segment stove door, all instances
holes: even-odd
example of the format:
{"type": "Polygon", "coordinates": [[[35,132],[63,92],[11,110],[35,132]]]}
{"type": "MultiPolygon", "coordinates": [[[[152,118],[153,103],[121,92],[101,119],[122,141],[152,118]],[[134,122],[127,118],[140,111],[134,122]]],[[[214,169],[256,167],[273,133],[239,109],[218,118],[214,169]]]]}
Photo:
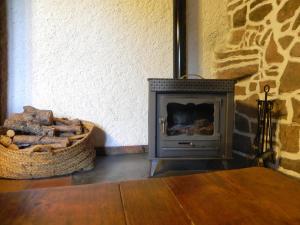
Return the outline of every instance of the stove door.
{"type": "Polygon", "coordinates": [[[222,153],[220,148],[221,144],[221,128],[220,123],[222,113],[225,113],[222,106],[226,100],[224,96],[209,94],[211,95],[197,94],[158,94],[157,109],[158,109],[157,114],[157,137],[158,151],[157,153],[159,157],[188,157],[217,158],[221,157],[222,153]]]}

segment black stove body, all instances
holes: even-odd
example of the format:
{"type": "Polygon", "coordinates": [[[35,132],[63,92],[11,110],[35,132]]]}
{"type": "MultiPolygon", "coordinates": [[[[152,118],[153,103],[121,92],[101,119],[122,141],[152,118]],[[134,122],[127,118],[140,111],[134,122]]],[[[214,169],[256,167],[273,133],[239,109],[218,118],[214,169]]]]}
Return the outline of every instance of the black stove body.
{"type": "Polygon", "coordinates": [[[149,119],[148,123],[149,137],[149,155],[151,162],[151,175],[152,177],[160,160],[199,159],[220,159],[226,164],[227,160],[231,158],[232,154],[232,141],[234,108],[234,87],[235,81],[231,80],[199,79],[149,79],[149,119]]]}

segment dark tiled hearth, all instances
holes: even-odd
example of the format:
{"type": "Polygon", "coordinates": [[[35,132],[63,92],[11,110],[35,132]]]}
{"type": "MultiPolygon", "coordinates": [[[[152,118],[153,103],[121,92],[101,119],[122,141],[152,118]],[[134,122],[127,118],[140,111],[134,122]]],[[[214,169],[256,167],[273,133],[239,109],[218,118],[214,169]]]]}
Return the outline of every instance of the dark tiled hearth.
{"type": "Polygon", "coordinates": [[[85,172],[80,172],[73,174],[73,184],[83,184],[101,182],[109,182],[127,180],[148,178],[149,162],[147,158],[147,153],[142,154],[129,154],[121,155],[101,156],[97,156],[96,160],[96,164],[95,168],[91,171],[85,172]]]}
{"type": "MultiPolygon", "coordinates": [[[[144,179],[148,178],[149,174],[149,162],[147,153],[140,154],[132,154],[108,156],[98,156],[96,160],[96,166],[94,170],[87,172],[74,173],[73,177],[73,184],[84,184],[102,182],[109,182],[129,180],[138,179],[144,179]]],[[[203,172],[210,170],[219,170],[223,168],[223,166],[221,162],[217,160],[204,161],[202,160],[197,160],[187,161],[180,160],[176,161],[162,161],[161,165],[157,173],[157,177],[175,175],[182,175],[203,172]]],[[[247,167],[251,165],[251,163],[246,161],[242,158],[234,154],[234,159],[230,161],[229,168],[236,168],[247,167]]]]}

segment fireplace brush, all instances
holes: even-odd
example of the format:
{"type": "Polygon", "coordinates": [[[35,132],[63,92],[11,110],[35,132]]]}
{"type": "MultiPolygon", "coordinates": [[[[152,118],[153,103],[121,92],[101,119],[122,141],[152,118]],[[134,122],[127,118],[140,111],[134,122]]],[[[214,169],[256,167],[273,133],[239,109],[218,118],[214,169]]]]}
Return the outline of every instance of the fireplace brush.
{"type": "Polygon", "coordinates": [[[263,164],[266,168],[269,162],[270,163],[275,163],[275,153],[273,148],[272,129],[272,117],[273,101],[268,100],[268,94],[270,90],[270,86],[265,84],[264,88],[265,96],[264,100],[257,100],[257,124],[258,122],[256,136],[254,140],[254,144],[253,146],[255,153],[255,158],[259,164],[263,164]]]}

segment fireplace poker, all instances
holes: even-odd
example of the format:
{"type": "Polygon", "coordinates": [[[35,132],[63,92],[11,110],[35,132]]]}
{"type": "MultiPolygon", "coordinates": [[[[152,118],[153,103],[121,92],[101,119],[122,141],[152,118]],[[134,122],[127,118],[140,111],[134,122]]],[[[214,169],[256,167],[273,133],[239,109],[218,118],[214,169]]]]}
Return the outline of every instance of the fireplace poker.
{"type": "Polygon", "coordinates": [[[275,153],[273,148],[272,127],[272,117],[273,101],[268,100],[268,94],[270,90],[270,86],[265,84],[264,89],[265,96],[264,100],[257,100],[257,120],[258,124],[257,129],[256,136],[254,140],[254,148],[256,155],[255,159],[259,162],[263,161],[262,162],[265,167],[267,166],[269,162],[275,163],[275,153]]]}

